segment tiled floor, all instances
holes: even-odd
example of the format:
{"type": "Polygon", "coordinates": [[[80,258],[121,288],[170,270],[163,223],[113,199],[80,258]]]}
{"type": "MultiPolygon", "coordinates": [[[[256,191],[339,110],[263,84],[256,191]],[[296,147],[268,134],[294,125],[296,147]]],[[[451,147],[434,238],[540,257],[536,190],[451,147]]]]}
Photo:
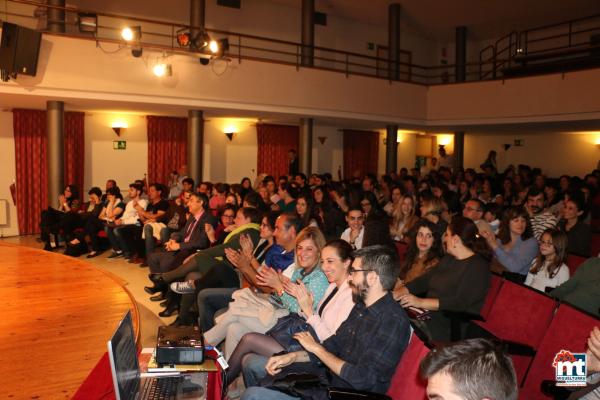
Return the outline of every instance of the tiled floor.
{"type": "MultiPolygon", "coordinates": [[[[171,323],[176,317],[164,318],[158,317],[158,314],[162,309],[157,302],[151,302],[147,293],[143,290],[144,286],[148,286],[151,282],[146,278],[149,272],[147,268],[140,268],[138,264],[131,264],[122,258],[114,259],[106,259],[110,252],[108,251],[95,258],[87,259],[84,254],[80,259],[91,263],[102,269],[109,271],[124,280],[127,288],[135,298],[138,304],[140,314],[141,334],[141,342],[143,347],[154,347],[156,342],[156,334],[159,326],[171,323]]],[[[38,248],[42,248],[44,246],[36,241],[36,236],[31,235],[29,236],[23,236],[4,238],[0,239],[2,241],[14,244],[38,248]]]]}

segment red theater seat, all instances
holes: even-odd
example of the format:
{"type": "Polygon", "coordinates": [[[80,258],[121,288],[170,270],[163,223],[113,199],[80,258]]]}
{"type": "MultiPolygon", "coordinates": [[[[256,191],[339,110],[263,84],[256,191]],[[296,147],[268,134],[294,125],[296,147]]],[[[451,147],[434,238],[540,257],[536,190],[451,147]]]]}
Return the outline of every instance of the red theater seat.
{"type": "Polygon", "coordinates": [[[569,269],[571,278],[574,275],[577,269],[587,258],[571,254],[570,253],[567,257],[567,265],[569,269]]]}
{"type": "MultiPolygon", "coordinates": [[[[528,346],[536,351],[546,331],[552,320],[557,304],[551,297],[523,285],[504,280],[493,305],[485,322],[475,322],[480,326],[501,340],[514,342],[528,346]]],[[[532,358],[531,356],[521,355],[512,355],[513,361],[519,382],[523,381],[532,358]]]]}
{"type": "Polygon", "coordinates": [[[386,394],[394,400],[402,400],[406,399],[417,400],[422,400],[426,399],[426,381],[422,380],[419,375],[419,366],[421,361],[429,352],[429,348],[413,333],[410,342],[401,359],[397,367],[388,390],[386,394]]]}
{"type": "Polygon", "coordinates": [[[573,353],[581,353],[585,352],[587,339],[593,327],[600,326],[600,320],[590,315],[580,311],[566,304],[561,304],[556,313],[541,342],[538,347],[537,353],[532,363],[526,379],[520,392],[520,399],[526,400],[551,399],[541,393],[540,388],[542,381],[547,380],[555,381],[555,371],[552,365],[555,354],[561,350],[567,350],[573,353]]]}

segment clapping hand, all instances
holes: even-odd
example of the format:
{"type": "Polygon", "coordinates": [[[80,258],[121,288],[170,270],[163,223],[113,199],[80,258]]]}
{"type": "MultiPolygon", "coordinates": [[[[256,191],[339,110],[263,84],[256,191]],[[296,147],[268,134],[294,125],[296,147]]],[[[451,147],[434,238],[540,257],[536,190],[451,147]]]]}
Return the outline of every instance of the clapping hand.
{"type": "Polygon", "coordinates": [[[229,248],[225,248],[225,255],[228,261],[237,268],[239,269],[240,268],[241,260],[242,257],[239,251],[229,248]]]}
{"type": "Polygon", "coordinates": [[[311,291],[307,289],[303,282],[299,280],[297,285],[293,285],[296,287],[296,291],[295,296],[298,302],[300,308],[307,318],[313,315],[313,311],[314,297],[311,291]]]}
{"type": "Polygon", "coordinates": [[[269,287],[279,292],[285,289],[282,282],[281,277],[275,270],[269,267],[263,267],[257,275],[257,280],[260,285],[269,287]]]}
{"type": "Polygon", "coordinates": [[[250,260],[253,258],[254,245],[252,241],[252,240],[248,234],[242,234],[239,241],[241,249],[241,255],[250,260]]]}

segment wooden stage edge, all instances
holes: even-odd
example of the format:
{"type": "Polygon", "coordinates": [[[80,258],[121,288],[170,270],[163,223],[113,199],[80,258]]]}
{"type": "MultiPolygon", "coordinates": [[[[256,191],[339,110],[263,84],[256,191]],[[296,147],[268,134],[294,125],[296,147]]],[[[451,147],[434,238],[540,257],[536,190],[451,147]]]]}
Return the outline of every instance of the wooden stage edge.
{"type": "Polygon", "coordinates": [[[140,330],[139,311],[135,299],[125,286],[126,282],[112,274],[82,260],[33,248],[4,243],[0,243],[0,304],[3,316],[0,320],[0,373],[3,383],[2,392],[7,398],[24,399],[70,399],[105,352],[107,343],[126,311],[132,310],[135,332],[139,344],[140,330]]]}

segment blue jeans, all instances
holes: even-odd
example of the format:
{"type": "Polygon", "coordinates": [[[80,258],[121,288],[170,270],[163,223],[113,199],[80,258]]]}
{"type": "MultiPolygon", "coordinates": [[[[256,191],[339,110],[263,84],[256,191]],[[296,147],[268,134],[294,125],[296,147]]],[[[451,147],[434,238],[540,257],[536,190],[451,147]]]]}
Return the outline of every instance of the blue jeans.
{"type": "Polygon", "coordinates": [[[254,354],[250,354],[245,356],[242,362],[242,370],[245,386],[247,387],[240,400],[285,400],[298,399],[297,397],[293,397],[278,391],[257,386],[261,380],[267,375],[265,368],[268,358],[254,354]]]}
{"type": "Polygon", "coordinates": [[[214,325],[214,321],[215,313],[219,310],[228,307],[229,302],[232,300],[232,293],[240,289],[234,288],[208,288],[200,291],[197,297],[197,303],[199,316],[198,317],[198,322],[201,329],[205,332],[211,329],[214,325]]]}

